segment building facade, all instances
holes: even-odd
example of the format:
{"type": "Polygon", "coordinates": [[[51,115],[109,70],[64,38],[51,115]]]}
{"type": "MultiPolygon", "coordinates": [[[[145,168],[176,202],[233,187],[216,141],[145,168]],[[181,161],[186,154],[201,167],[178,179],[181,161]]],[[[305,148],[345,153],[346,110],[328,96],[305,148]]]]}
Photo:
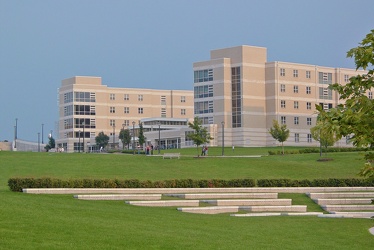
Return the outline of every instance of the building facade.
{"type": "Polygon", "coordinates": [[[146,89],[124,88],[111,88],[103,84],[100,77],[78,76],[63,80],[59,92],[59,133],[58,140],[56,140],[57,146],[68,152],[88,151],[95,143],[95,138],[101,131],[110,137],[110,142],[118,143],[118,136],[121,129],[126,128],[132,129],[135,123],[137,125],[144,118],[156,117],[165,118],[177,118],[190,119],[193,115],[193,92],[186,90],[162,90],[146,89]]]}
{"type": "MultiPolygon", "coordinates": [[[[310,132],[310,128],[316,125],[316,112],[315,105],[322,105],[326,109],[334,107],[341,102],[337,93],[331,91],[328,86],[333,83],[343,84],[349,82],[349,78],[355,75],[365,73],[350,69],[334,68],[312,65],[281,62],[267,62],[267,48],[248,46],[239,46],[230,48],[220,49],[211,51],[210,60],[193,63],[194,77],[194,115],[200,117],[204,124],[217,124],[219,129],[217,141],[218,145],[223,145],[222,130],[224,128],[224,141],[225,145],[241,146],[245,147],[252,146],[274,146],[278,144],[268,132],[272,125],[272,121],[276,120],[281,124],[286,124],[290,131],[290,136],[285,145],[302,146],[317,146],[318,142],[314,141],[310,132]]],[[[338,146],[347,146],[345,139],[337,143],[338,146]]]]}

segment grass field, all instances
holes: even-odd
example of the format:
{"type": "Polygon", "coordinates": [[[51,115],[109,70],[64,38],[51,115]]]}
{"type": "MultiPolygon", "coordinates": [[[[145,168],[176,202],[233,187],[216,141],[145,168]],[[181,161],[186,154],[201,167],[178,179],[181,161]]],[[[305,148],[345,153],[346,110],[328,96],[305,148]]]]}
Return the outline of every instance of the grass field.
{"type": "MultiPolygon", "coordinates": [[[[8,177],[54,177],[63,179],[78,178],[111,178],[149,180],[157,180],[189,178],[195,179],[270,178],[308,179],[321,178],[355,178],[364,161],[361,153],[332,153],[327,155],[334,161],[317,162],[318,154],[289,155],[285,156],[267,156],[259,158],[220,158],[221,148],[209,148],[209,157],[200,160],[191,156],[196,155],[196,149],[179,150],[183,155],[180,160],[175,159],[171,160],[141,155],[107,154],[73,154],[10,152],[0,152],[0,249],[373,249],[374,237],[367,230],[374,225],[373,219],[331,219],[311,217],[231,217],[227,214],[205,215],[181,213],[174,208],[155,208],[130,206],[121,201],[85,201],[73,199],[71,195],[34,195],[11,192],[7,186],[8,177]]],[[[236,148],[234,152],[226,147],[225,155],[231,156],[267,154],[267,148],[236,148]]],[[[295,204],[307,204],[310,211],[320,209],[304,195],[292,194],[280,194],[281,198],[292,198],[295,204]]]]}

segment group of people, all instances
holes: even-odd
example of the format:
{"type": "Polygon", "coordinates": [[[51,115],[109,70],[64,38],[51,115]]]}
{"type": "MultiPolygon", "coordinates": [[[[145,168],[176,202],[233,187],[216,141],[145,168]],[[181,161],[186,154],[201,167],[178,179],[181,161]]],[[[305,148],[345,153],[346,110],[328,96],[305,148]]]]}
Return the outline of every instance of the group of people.
{"type": "Polygon", "coordinates": [[[202,148],[202,151],[201,156],[207,156],[208,154],[208,147],[204,145],[202,148]]]}
{"type": "Polygon", "coordinates": [[[151,153],[153,156],[153,152],[154,148],[152,144],[149,146],[149,144],[146,148],[146,155],[149,155],[151,153]]]}

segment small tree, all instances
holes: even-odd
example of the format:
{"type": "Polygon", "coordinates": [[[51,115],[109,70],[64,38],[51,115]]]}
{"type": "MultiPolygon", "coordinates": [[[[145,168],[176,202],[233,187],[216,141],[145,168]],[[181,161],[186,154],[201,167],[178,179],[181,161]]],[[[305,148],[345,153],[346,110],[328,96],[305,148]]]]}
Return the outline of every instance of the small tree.
{"type": "Polygon", "coordinates": [[[139,123],[139,130],[138,141],[140,146],[143,147],[143,144],[145,143],[146,137],[145,139],[143,125],[140,121],[139,123]]]}
{"type": "MultiPolygon", "coordinates": [[[[327,118],[322,115],[327,113],[320,113],[317,118],[317,122],[316,126],[312,127],[310,130],[313,139],[319,142],[320,142],[321,147],[325,147],[326,151],[327,151],[328,146],[333,146],[338,139],[337,138],[336,133],[332,128],[334,127],[329,126],[326,120],[326,119],[327,118]]],[[[321,109],[323,107],[317,107],[317,109],[321,109]]],[[[322,155],[322,151],[320,151],[320,156],[322,155]]]]}
{"type": "Polygon", "coordinates": [[[103,133],[105,132],[101,132],[95,137],[96,145],[99,145],[97,146],[101,147],[105,148],[108,144],[109,140],[109,136],[107,136],[107,135],[103,133]]]}
{"type": "Polygon", "coordinates": [[[287,140],[289,136],[289,132],[290,132],[286,125],[284,124],[280,126],[277,120],[273,120],[273,127],[270,128],[269,132],[275,140],[281,142],[282,146],[282,154],[284,154],[284,147],[283,143],[287,140]]]}
{"type": "Polygon", "coordinates": [[[50,149],[55,148],[55,139],[51,136],[50,135],[49,140],[48,144],[45,146],[45,150],[48,152],[50,149]]]}
{"type": "Polygon", "coordinates": [[[197,147],[197,155],[199,158],[199,146],[205,143],[209,143],[209,141],[213,139],[209,134],[206,128],[202,126],[202,121],[197,117],[195,117],[192,124],[190,121],[188,124],[190,128],[194,130],[194,133],[191,133],[187,135],[188,138],[192,140],[193,140],[197,147]]]}
{"type": "Polygon", "coordinates": [[[128,149],[129,147],[130,142],[131,144],[131,137],[129,129],[121,129],[119,136],[119,139],[121,139],[123,145],[123,149],[124,149],[124,145],[126,144],[128,149]]]}

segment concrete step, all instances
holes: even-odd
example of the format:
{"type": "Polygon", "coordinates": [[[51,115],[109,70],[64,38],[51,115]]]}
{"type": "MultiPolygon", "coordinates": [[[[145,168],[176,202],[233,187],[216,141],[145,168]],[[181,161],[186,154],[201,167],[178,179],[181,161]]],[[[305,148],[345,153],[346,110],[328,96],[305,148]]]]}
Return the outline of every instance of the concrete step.
{"type": "Polygon", "coordinates": [[[229,216],[238,217],[254,217],[271,216],[316,216],[324,214],[321,212],[282,212],[273,212],[271,213],[255,213],[237,214],[232,214],[229,216]]]}
{"type": "Polygon", "coordinates": [[[347,216],[353,218],[370,218],[374,217],[374,212],[332,212],[331,214],[346,216],[347,218],[347,216]]]}
{"type": "Polygon", "coordinates": [[[374,213],[374,205],[321,205],[321,208],[325,210],[330,212],[335,211],[373,211],[374,213]]]}
{"type": "Polygon", "coordinates": [[[373,198],[374,200],[374,192],[336,192],[332,193],[307,193],[308,196],[312,199],[323,198],[327,199],[328,198],[373,198]]]}
{"type": "Polygon", "coordinates": [[[184,194],[180,193],[181,194],[165,194],[165,196],[177,197],[183,199],[213,199],[239,199],[243,198],[252,199],[277,199],[278,197],[278,193],[188,193],[184,194]]]}
{"type": "Polygon", "coordinates": [[[162,195],[160,194],[97,194],[95,195],[74,195],[74,198],[82,200],[161,200],[162,195]]]}
{"type": "Polygon", "coordinates": [[[158,207],[166,207],[179,206],[198,207],[199,205],[199,200],[160,200],[156,201],[126,201],[127,204],[138,206],[158,207]]]}
{"type": "Polygon", "coordinates": [[[207,203],[211,205],[218,206],[247,206],[245,205],[253,206],[260,205],[277,206],[292,205],[292,200],[290,199],[226,199],[222,200],[201,200],[201,202],[207,203]]]}
{"type": "Polygon", "coordinates": [[[372,199],[370,198],[363,199],[358,198],[356,199],[352,198],[344,199],[325,199],[320,198],[316,199],[313,199],[313,201],[319,205],[330,205],[335,204],[333,205],[344,204],[370,204],[372,203],[372,199]]]}
{"type": "Polygon", "coordinates": [[[208,214],[231,213],[235,213],[240,211],[259,212],[306,212],[306,206],[212,206],[208,207],[200,207],[188,208],[182,207],[184,208],[178,208],[178,212],[179,211],[190,213],[208,214]]]}

